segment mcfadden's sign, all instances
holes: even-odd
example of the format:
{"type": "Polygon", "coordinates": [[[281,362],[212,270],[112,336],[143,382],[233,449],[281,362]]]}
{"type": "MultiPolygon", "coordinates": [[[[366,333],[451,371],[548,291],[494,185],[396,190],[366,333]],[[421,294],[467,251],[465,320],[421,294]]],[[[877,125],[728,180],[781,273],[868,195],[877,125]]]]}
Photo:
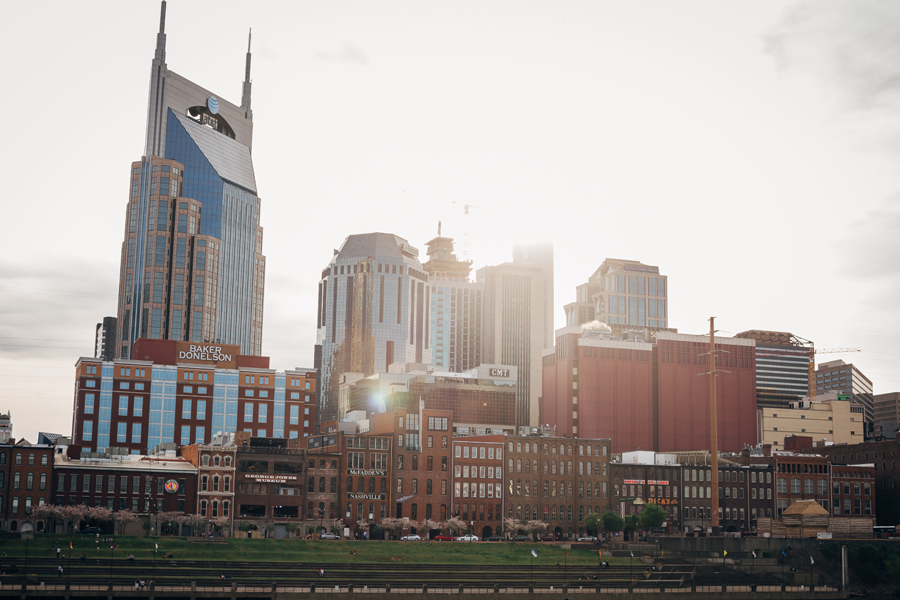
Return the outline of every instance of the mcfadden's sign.
{"type": "Polygon", "coordinates": [[[176,359],[178,363],[190,363],[210,365],[220,368],[227,368],[231,369],[236,368],[236,358],[240,351],[240,346],[236,345],[207,345],[193,344],[186,342],[178,342],[176,345],[176,359]]]}

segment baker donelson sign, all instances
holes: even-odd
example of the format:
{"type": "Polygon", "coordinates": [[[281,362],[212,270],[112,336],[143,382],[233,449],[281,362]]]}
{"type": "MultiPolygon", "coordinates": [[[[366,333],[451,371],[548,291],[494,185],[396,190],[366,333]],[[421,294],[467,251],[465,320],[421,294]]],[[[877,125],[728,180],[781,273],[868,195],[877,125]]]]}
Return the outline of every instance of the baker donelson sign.
{"type": "Polygon", "coordinates": [[[176,345],[176,360],[180,363],[195,363],[212,365],[221,368],[235,368],[236,364],[236,358],[240,351],[240,347],[236,345],[209,345],[193,344],[185,342],[178,342],[176,345]]]}

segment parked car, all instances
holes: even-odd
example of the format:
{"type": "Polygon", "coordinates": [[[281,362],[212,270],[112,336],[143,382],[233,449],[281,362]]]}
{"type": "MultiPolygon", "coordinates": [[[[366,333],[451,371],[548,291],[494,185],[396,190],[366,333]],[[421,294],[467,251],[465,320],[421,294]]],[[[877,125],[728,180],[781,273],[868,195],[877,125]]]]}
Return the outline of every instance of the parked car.
{"type": "Polygon", "coordinates": [[[340,539],[338,535],[331,533],[327,532],[319,534],[319,538],[325,540],[336,540],[340,539]]]}
{"type": "Polygon", "coordinates": [[[579,542],[595,542],[599,539],[594,536],[584,536],[586,537],[581,537],[576,540],[579,542]]]}
{"type": "Polygon", "coordinates": [[[419,535],[415,534],[410,534],[400,538],[402,542],[403,541],[421,541],[422,539],[419,535]]]}
{"type": "Polygon", "coordinates": [[[498,535],[494,535],[485,538],[485,541],[489,541],[498,542],[503,540],[502,536],[498,535]]]}
{"type": "Polygon", "coordinates": [[[456,538],[456,541],[471,542],[475,541],[479,541],[479,537],[477,535],[471,534],[466,534],[468,535],[461,536],[456,538]]]}
{"type": "Polygon", "coordinates": [[[547,535],[541,536],[540,541],[545,542],[553,542],[558,541],[558,539],[555,535],[549,534],[547,535]]]}
{"type": "Polygon", "coordinates": [[[531,539],[529,536],[520,534],[513,537],[511,541],[516,542],[524,542],[531,541],[531,539]]]}
{"type": "Polygon", "coordinates": [[[101,529],[98,527],[87,527],[82,529],[78,532],[81,534],[98,534],[102,533],[101,529]]]}
{"type": "Polygon", "coordinates": [[[455,541],[456,537],[455,539],[453,536],[440,534],[436,535],[433,539],[436,541],[455,541]]]}

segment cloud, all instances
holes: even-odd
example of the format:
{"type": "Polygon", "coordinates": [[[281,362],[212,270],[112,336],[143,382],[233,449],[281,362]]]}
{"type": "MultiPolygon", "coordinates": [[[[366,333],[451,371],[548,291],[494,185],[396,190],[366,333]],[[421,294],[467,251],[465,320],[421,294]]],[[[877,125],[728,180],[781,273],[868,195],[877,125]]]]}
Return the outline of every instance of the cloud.
{"type": "Polygon", "coordinates": [[[348,64],[356,64],[362,66],[369,66],[369,60],[366,54],[357,46],[354,43],[347,41],[338,52],[317,52],[313,55],[316,60],[345,63],[348,64]]]}
{"type": "Polygon", "coordinates": [[[846,108],[867,110],[876,108],[893,107],[900,101],[900,3],[869,0],[804,0],[787,9],[782,19],[763,36],[764,48],[782,71],[794,70],[807,72],[819,79],[835,92],[846,108]]]}

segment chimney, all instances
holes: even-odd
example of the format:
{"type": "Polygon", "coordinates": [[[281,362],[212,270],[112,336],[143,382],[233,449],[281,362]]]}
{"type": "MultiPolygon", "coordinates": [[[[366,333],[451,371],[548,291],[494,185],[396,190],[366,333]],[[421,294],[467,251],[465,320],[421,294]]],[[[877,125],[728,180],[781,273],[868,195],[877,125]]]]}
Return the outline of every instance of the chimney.
{"type": "Polygon", "coordinates": [[[771,457],[772,453],[771,450],[773,445],[769,444],[763,444],[763,456],[767,457],[771,457]]]}

